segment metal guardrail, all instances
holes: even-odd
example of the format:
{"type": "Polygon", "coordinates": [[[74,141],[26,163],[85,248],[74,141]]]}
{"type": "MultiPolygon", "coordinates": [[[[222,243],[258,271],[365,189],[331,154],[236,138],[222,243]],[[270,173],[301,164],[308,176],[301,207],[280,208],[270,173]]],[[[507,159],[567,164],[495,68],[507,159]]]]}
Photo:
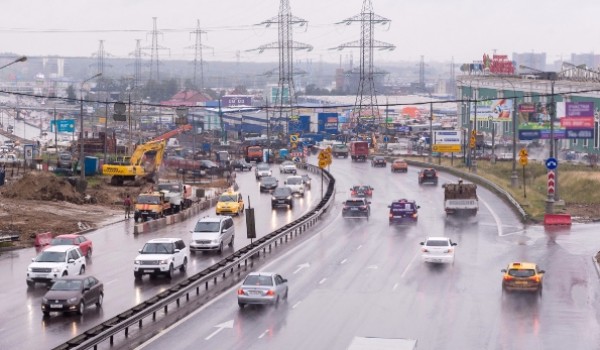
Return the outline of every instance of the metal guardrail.
{"type": "MultiPolygon", "coordinates": [[[[179,309],[182,302],[190,302],[193,295],[200,296],[201,290],[208,291],[212,281],[213,286],[220,282],[237,273],[238,277],[242,269],[246,270],[254,265],[254,261],[266,256],[273,248],[288,242],[297,237],[316,224],[332,203],[335,195],[335,180],[328,171],[322,170],[328,181],[327,190],[322,199],[315,208],[305,215],[235,252],[213,265],[147,300],[92,328],[54,348],[55,350],[78,349],[98,349],[99,345],[107,341],[113,346],[115,336],[123,332],[127,339],[130,327],[136,326],[142,328],[144,319],[152,318],[150,322],[157,321],[157,314],[162,311],[166,315],[171,305],[179,309]]],[[[308,172],[321,173],[321,169],[312,165],[302,165],[308,172]]]]}

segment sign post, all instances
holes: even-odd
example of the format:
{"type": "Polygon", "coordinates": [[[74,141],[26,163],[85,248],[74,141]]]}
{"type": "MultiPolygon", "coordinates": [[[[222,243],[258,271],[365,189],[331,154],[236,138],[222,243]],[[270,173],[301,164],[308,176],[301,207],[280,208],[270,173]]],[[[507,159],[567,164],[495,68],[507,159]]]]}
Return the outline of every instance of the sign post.
{"type": "Polygon", "coordinates": [[[519,153],[519,162],[522,166],[523,187],[524,194],[524,198],[528,198],[526,196],[526,184],[525,171],[525,167],[528,163],[528,153],[526,149],[522,148],[519,153]]]}

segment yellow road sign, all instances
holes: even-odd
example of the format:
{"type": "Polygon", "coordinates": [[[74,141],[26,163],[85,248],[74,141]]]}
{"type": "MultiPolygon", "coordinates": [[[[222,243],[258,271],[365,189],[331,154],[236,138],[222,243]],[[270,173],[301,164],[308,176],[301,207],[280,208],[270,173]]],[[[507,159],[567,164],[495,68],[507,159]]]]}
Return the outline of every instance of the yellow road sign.
{"type": "Polygon", "coordinates": [[[322,170],[324,168],[327,167],[328,163],[327,161],[323,160],[319,160],[318,165],[322,170]]]}
{"type": "Polygon", "coordinates": [[[520,157],[519,159],[519,163],[523,166],[529,165],[528,164],[528,159],[525,157],[520,157]]]}
{"type": "Polygon", "coordinates": [[[525,157],[525,159],[528,155],[528,153],[526,149],[524,148],[522,148],[519,153],[520,158],[521,157],[525,157]]]}
{"type": "Polygon", "coordinates": [[[432,146],[432,151],[435,152],[440,152],[444,153],[449,152],[460,152],[461,150],[461,145],[459,144],[435,144],[433,145],[432,146]]]}
{"type": "Polygon", "coordinates": [[[469,143],[469,147],[472,149],[474,149],[476,146],[476,139],[473,137],[472,136],[469,143]]]}

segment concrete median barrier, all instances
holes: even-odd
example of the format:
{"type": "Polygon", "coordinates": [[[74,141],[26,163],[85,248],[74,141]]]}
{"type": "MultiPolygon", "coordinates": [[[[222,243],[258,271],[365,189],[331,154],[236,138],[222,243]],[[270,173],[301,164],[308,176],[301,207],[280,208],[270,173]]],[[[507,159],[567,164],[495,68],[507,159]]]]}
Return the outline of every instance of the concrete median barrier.
{"type": "Polygon", "coordinates": [[[193,204],[192,206],[176,214],[170,215],[160,219],[148,221],[136,224],[134,227],[134,234],[139,234],[154,231],[167,226],[175,223],[184,221],[196,215],[202,211],[208,209],[213,206],[217,204],[217,197],[210,199],[193,204]]]}

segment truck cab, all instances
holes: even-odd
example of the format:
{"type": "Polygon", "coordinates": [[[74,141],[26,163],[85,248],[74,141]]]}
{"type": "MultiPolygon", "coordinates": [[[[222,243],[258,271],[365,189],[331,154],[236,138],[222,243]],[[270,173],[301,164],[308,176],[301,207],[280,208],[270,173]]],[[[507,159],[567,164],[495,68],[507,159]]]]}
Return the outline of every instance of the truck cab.
{"type": "Polygon", "coordinates": [[[164,217],[166,214],[171,212],[171,204],[162,192],[154,191],[156,192],[144,193],[139,195],[135,202],[134,220],[137,222],[141,218],[143,222],[149,219],[158,219],[164,217]]]}

